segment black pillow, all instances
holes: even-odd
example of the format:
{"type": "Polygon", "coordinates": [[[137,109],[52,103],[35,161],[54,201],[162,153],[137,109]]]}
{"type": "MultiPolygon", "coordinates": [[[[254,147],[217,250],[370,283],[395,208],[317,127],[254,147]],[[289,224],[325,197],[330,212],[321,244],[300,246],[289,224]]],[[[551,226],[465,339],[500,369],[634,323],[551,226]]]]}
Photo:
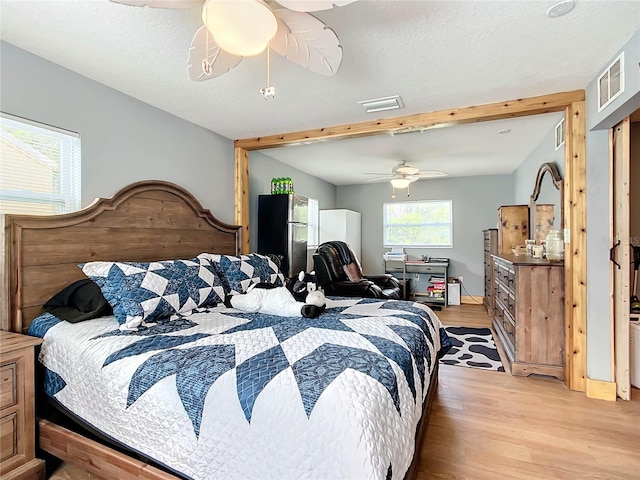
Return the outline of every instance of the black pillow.
{"type": "Polygon", "coordinates": [[[82,279],[71,284],[56,294],[43,305],[43,309],[61,319],[73,323],[109,315],[113,313],[112,308],[103,295],[98,285],[89,279],[82,279]]]}

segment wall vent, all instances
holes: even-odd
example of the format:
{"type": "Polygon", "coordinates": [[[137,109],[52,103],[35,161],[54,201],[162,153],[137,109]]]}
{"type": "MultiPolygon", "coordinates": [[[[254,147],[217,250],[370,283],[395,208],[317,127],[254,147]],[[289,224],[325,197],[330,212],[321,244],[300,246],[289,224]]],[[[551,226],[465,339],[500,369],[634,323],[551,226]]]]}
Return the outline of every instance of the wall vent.
{"type": "Polygon", "coordinates": [[[556,125],[555,130],[555,149],[557,150],[561,148],[565,143],[564,124],[564,118],[556,125]]]}
{"type": "Polygon", "coordinates": [[[404,107],[402,100],[399,95],[394,95],[396,96],[392,96],[367,100],[356,102],[364,108],[366,113],[371,113],[395,109],[400,109],[404,107]]]}
{"type": "Polygon", "coordinates": [[[598,112],[602,111],[605,108],[624,91],[624,53],[623,51],[598,78],[598,112]]]}

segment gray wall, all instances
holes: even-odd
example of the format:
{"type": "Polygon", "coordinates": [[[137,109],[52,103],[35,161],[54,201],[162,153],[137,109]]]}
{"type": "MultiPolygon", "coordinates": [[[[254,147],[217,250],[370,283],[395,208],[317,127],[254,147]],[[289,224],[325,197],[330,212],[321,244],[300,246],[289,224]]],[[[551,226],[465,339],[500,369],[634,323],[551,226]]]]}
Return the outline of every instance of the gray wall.
{"type": "MultiPolygon", "coordinates": [[[[524,204],[529,205],[530,197],[533,191],[537,174],[540,167],[543,163],[553,163],[557,166],[562,177],[564,178],[564,146],[557,150],[555,148],[555,127],[553,127],[545,136],[538,145],[527,157],[514,173],[514,200],[516,204],[524,204]]],[[[546,184],[547,178],[546,177],[537,203],[552,203],[557,204],[559,197],[552,189],[548,189],[546,184]]],[[[558,218],[558,210],[556,210],[556,215],[558,218]]]]}
{"type": "MultiPolygon", "coordinates": [[[[418,259],[423,255],[450,258],[450,276],[464,276],[464,286],[468,292],[462,291],[462,295],[484,295],[483,235],[482,230],[496,227],[497,219],[497,210],[499,206],[513,203],[513,175],[497,175],[495,176],[447,178],[433,180],[420,180],[412,184],[409,199],[400,190],[395,200],[391,199],[391,187],[388,182],[364,185],[338,186],[337,201],[338,208],[345,208],[360,212],[362,216],[362,256],[361,260],[365,273],[380,273],[384,271],[383,253],[388,250],[383,247],[383,202],[402,201],[449,199],[453,200],[453,248],[423,249],[406,249],[409,258],[418,259]]],[[[426,287],[425,278],[417,288],[426,287]]]]}
{"type": "Polygon", "coordinates": [[[587,156],[586,179],[587,217],[587,374],[590,379],[609,381],[615,380],[611,377],[611,324],[609,299],[611,284],[609,277],[609,249],[612,244],[609,235],[611,220],[609,210],[609,160],[608,129],[640,107],[640,73],[638,66],[640,59],[640,30],[638,30],[625,45],[612,56],[586,88],[586,119],[587,127],[586,144],[587,156]],[[597,78],[619,54],[623,49],[625,53],[625,91],[601,112],[598,113],[597,78]]]}
{"type": "Polygon", "coordinates": [[[234,162],[233,141],[195,125],[4,42],[0,42],[1,108],[3,112],[80,133],[82,149],[82,205],[86,206],[97,197],[107,197],[132,182],[149,179],[167,180],[182,186],[191,192],[220,219],[228,223],[234,223],[234,162]]]}
{"type": "MultiPolygon", "coordinates": [[[[257,247],[258,196],[262,194],[270,194],[271,184],[271,179],[275,177],[291,177],[296,193],[307,197],[317,199],[319,203],[319,209],[327,209],[336,208],[336,186],[332,184],[309,175],[289,165],[278,161],[260,152],[254,151],[249,154],[250,221],[250,250],[255,251],[257,247]]],[[[312,250],[308,256],[307,270],[312,270],[312,250]]]]}

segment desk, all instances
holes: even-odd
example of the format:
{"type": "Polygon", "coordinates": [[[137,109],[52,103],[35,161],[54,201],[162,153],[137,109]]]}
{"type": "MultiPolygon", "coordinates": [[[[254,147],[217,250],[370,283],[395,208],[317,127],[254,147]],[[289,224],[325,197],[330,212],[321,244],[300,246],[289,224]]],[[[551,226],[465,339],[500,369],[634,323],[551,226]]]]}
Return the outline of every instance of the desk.
{"type": "Polygon", "coordinates": [[[389,260],[385,259],[385,273],[390,273],[396,275],[403,275],[400,279],[404,281],[405,289],[408,284],[408,279],[407,274],[412,273],[431,275],[429,278],[442,278],[444,282],[444,288],[442,292],[437,292],[431,295],[428,291],[415,293],[413,297],[423,297],[426,302],[442,305],[446,307],[448,303],[448,262],[428,262],[405,260],[389,260]]]}

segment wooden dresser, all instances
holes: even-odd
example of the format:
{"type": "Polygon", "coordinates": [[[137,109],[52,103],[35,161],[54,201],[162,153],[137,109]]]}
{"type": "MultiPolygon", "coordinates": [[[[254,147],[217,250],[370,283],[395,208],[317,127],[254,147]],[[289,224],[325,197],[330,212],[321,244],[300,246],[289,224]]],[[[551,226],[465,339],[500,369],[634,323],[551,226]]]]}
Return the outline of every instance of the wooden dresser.
{"type": "Polygon", "coordinates": [[[497,229],[488,229],[483,231],[484,235],[484,303],[488,316],[493,317],[494,315],[494,305],[493,292],[494,288],[493,271],[492,254],[497,254],[497,229]]]}
{"type": "Polygon", "coordinates": [[[501,255],[493,255],[494,293],[494,313],[493,326],[498,338],[504,349],[513,375],[543,374],[564,380],[564,275],[563,262],[550,262],[545,259],[536,259],[529,256],[501,255]]]}
{"type": "Polygon", "coordinates": [[[44,479],[45,471],[44,461],[35,458],[34,365],[35,360],[34,347],[43,341],[38,338],[4,331],[0,331],[0,479],[5,480],[29,480],[44,479]]]}

